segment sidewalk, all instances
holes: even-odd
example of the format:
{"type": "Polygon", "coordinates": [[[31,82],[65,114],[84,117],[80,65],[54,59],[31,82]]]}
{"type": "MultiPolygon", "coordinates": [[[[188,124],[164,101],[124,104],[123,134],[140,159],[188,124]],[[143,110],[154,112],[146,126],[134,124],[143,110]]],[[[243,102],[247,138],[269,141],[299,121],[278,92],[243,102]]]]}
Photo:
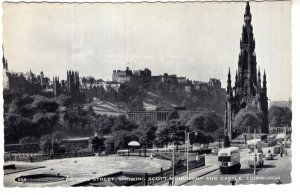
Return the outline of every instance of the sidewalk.
{"type": "MultiPolygon", "coordinates": [[[[209,173],[219,169],[219,166],[215,165],[205,165],[205,166],[197,168],[197,169],[190,170],[190,172],[189,174],[190,180],[194,180],[194,178],[203,176],[209,173]]],[[[187,172],[184,172],[180,174],[175,176],[175,186],[179,186],[189,182],[187,179],[187,172]]],[[[169,184],[169,180],[167,179],[165,180],[154,184],[154,186],[168,186],[169,184]]]]}

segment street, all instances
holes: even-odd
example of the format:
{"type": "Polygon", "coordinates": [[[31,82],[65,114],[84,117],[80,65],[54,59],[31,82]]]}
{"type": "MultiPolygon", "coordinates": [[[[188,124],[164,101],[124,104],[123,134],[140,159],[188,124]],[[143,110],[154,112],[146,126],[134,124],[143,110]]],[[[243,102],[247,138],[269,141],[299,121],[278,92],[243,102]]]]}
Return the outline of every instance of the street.
{"type": "MultiPolygon", "coordinates": [[[[264,166],[261,168],[257,168],[257,175],[254,174],[254,169],[248,166],[248,151],[244,149],[241,153],[241,169],[239,172],[231,174],[221,174],[219,170],[215,171],[184,184],[188,186],[197,185],[232,185],[230,181],[234,180],[236,182],[235,185],[244,184],[276,184],[279,180],[283,184],[291,183],[291,174],[290,176],[291,168],[291,156],[292,158],[291,150],[288,150],[288,156],[284,155],[281,158],[280,155],[276,155],[273,160],[264,160],[264,166]]],[[[264,148],[264,154],[266,154],[269,148],[264,148]]],[[[216,160],[217,162],[217,155],[216,160]]]]}

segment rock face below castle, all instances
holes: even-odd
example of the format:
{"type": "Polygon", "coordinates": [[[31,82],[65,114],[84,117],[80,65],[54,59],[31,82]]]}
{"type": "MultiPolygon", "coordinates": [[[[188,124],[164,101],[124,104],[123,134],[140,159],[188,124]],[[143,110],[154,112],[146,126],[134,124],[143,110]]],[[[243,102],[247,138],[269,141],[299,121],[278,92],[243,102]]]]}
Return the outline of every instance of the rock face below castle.
{"type": "Polygon", "coordinates": [[[248,106],[254,106],[260,109],[263,113],[262,124],[260,131],[262,133],[268,133],[268,109],[267,84],[265,71],[264,70],[262,85],[261,82],[261,74],[259,69],[257,72],[257,67],[255,49],[255,40],[253,36],[253,28],[251,24],[252,16],[250,12],[250,6],[248,1],[245,9],[244,20],[244,24],[242,30],[242,36],[240,42],[240,51],[238,63],[238,69],[235,76],[235,82],[233,88],[231,85],[231,74],[229,69],[227,84],[226,100],[225,123],[225,135],[228,135],[230,139],[234,138],[234,134],[235,130],[233,124],[236,114],[242,109],[248,106]]]}

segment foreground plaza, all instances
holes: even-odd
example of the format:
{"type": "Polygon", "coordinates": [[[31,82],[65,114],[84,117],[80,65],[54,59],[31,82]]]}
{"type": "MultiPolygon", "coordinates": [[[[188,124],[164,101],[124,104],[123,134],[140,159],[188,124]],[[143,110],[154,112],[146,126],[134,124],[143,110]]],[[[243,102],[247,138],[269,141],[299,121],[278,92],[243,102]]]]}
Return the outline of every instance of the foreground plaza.
{"type": "Polygon", "coordinates": [[[165,169],[169,168],[171,164],[170,161],[156,159],[133,157],[120,157],[116,155],[110,155],[110,156],[75,158],[61,159],[53,160],[49,160],[41,162],[34,163],[14,162],[9,162],[6,164],[13,164],[26,166],[45,167],[32,170],[9,174],[4,176],[4,185],[8,187],[19,186],[58,186],[70,186],[77,183],[106,175],[120,171],[137,172],[145,173],[158,172],[161,168],[165,169]],[[69,177],[71,178],[67,181],[50,183],[41,183],[37,184],[29,183],[16,182],[14,179],[23,175],[31,175],[33,174],[58,174],[69,177]]]}
{"type": "MultiPolygon", "coordinates": [[[[15,164],[16,166],[31,167],[36,167],[36,169],[30,170],[7,174],[4,177],[4,185],[7,187],[35,187],[58,186],[72,186],[82,182],[114,173],[119,171],[123,171],[137,173],[151,173],[159,171],[161,168],[166,169],[170,168],[171,164],[171,161],[152,158],[148,157],[125,157],[114,155],[109,156],[101,156],[78,158],[74,158],[50,160],[35,163],[13,162],[9,162],[5,164],[15,164]],[[16,178],[27,175],[33,175],[36,174],[59,174],[68,177],[66,181],[38,183],[18,182],[16,178]]],[[[257,169],[256,174],[254,174],[254,168],[250,168],[248,165],[248,159],[249,149],[243,149],[240,154],[241,156],[241,169],[239,172],[230,174],[221,174],[219,169],[218,160],[218,156],[213,154],[206,155],[206,161],[204,166],[194,169],[190,171],[190,177],[189,181],[185,172],[175,176],[175,185],[185,185],[189,186],[198,185],[231,185],[232,180],[236,181],[235,185],[248,184],[287,184],[291,182],[291,172],[292,166],[291,161],[292,155],[291,150],[288,150],[288,155],[275,155],[273,160],[265,160],[263,167],[257,169]]],[[[168,179],[157,183],[153,185],[164,186],[169,184],[168,179]]],[[[269,151],[273,149],[272,147],[262,149],[265,154],[269,151]]]]}

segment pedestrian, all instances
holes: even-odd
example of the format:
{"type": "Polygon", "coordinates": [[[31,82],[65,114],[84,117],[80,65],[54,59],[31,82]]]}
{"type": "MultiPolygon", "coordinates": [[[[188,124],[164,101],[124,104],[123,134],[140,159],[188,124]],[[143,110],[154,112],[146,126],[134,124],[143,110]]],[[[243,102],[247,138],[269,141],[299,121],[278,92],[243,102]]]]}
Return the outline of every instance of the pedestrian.
{"type": "Polygon", "coordinates": [[[233,179],[231,179],[230,183],[232,184],[230,185],[235,185],[236,183],[237,182],[233,179]]]}
{"type": "Polygon", "coordinates": [[[145,174],[145,186],[148,186],[148,179],[149,177],[147,171],[145,174]]]}
{"type": "Polygon", "coordinates": [[[161,166],[160,172],[160,176],[162,179],[163,175],[163,168],[161,166]]]}
{"type": "Polygon", "coordinates": [[[172,186],[173,182],[173,179],[171,175],[169,178],[169,186],[172,186]]]}
{"type": "Polygon", "coordinates": [[[283,154],[283,148],[281,148],[280,151],[280,155],[282,158],[283,154]]]}

